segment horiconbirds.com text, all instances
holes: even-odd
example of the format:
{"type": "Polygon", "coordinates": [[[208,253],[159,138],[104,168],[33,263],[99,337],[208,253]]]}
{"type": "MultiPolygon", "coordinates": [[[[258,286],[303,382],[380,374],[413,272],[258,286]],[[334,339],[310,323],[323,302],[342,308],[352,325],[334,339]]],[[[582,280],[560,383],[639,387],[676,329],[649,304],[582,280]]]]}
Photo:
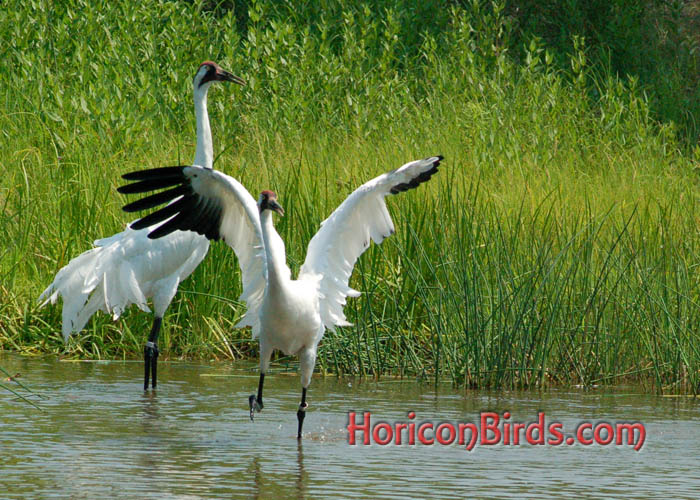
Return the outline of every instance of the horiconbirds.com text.
{"type": "Polygon", "coordinates": [[[429,420],[417,421],[415,412],[409,412],[405,421],[390,422],[381,420],[373,421],[371,412],[367,411],[360,413],[351,410],[348,414],[348,444],[353,445],[421,445],[464,446],[469,452],[477,446],[489,446],[498,445],[507,446],[530,445],[559,446],[625,446],[638,451],[642,448],[646,438],[646,430],[644,424],[637,422],[582,421],[570,429],[565,430],[562,421],[548,420],[544,412],[538,412],[536,420],[528,422],[513,421],[508,410],[500,414],[495,412],[480,412],[478,422],[456,422],[444,421],[434,422],[429,420]]]}

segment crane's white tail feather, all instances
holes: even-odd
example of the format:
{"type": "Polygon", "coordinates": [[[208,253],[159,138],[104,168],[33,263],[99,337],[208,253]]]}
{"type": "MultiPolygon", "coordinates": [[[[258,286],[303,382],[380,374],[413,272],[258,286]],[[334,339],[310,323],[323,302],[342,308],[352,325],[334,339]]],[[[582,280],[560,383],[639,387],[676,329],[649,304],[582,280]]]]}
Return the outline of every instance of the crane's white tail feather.
{"type": "Polygon", "coordinates": [[[71,333],[82,330],[93,314],[99,310],[111,314],[116,320],[131,303],[135,304],[143,311],[150,312],[145,296],[136,278],[134,270],[128,261],[123,259],[122,244],[127,231],[95,242],[97,244],[107,243],[107,246],[98,246],[85,252],[72,260],[58,272],[54,280],[39,297],[42,307],[49,303],[55,304],[60,295],[63,299],[62,322],[62,334],[66,342],[71,333]]]}

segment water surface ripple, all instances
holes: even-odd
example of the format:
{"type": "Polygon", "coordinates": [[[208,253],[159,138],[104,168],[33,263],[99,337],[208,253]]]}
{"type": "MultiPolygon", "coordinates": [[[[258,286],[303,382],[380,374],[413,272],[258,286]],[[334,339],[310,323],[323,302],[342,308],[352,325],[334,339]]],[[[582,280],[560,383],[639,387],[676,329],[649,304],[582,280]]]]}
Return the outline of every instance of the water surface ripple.
{"type": "MultiPolygon", "coordinates": [[[[700,498],[700,475],[697,471],[700,437],[700,402],[687,398],[667,398],[642,394],[636,389],[590,392],[561,390],[538,393],[507,392],[485,393],[393,380],[377,382],[318,377],[311,383],[304,441],[297,444],[295,414],[300,395],[299,377],[279,373],[266,378],[265,408],[252,424],[248,418],[247,397],[257,388],[257,375],[250,365],[228,364],[164,363],[159,364],[159,386],[156,394],[142,392],[142,365],[137,362],[72,362],[1,355],[0,365],[47,399],[37,400],[43,414],[0,388],[0,498],[324,498],[668,498],[700,498]],[[349,446],[346,427],[350,411],[372,411],[373,421],[406,421],[408,411],[416,411],[416,421],[476,421],[480,411],[511,412],[513,420],[533,421],[539,410],[571,431],[581,420],[642,421],[647,429],[646,443],[639,453],[626,446],[481,446],[470,452],[458,445],[446,446],[349,446]]],[[[24,393],[15,382],[3,382],[24,393]]]]}

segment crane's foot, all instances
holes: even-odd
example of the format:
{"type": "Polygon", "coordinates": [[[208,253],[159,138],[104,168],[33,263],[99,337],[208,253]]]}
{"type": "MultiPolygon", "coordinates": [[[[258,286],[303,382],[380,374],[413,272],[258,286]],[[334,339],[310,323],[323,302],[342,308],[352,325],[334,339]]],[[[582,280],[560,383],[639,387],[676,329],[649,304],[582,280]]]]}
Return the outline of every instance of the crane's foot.
{"type": "Polygon", "coordinates": [[[306,403],[302,403],[299,407],[297,414],[298,424],[298,434],[297,438],[299,441],[302,437],[302,431],[303,423],[306,413],[306,409],[308,408],[308,404],[306,403]]]}
{"type": "Polygon", "coordinates": [[[157,345],[153,342],[150,341],[146,343],[144,350],[145,370],[144,391],[148,389],[149,381],[149,377],[151,380],[153,389],[155,389],[157,385],[157,360],[159,353],[157,345]]]}
{"type": "Polygon", "coordinates": [[[251,421],[254,421],[254,413],[256,412],[260,413],[264,406],[262,400],[258,400],[254,394],[249,395],[250,417],[251,421]]]}

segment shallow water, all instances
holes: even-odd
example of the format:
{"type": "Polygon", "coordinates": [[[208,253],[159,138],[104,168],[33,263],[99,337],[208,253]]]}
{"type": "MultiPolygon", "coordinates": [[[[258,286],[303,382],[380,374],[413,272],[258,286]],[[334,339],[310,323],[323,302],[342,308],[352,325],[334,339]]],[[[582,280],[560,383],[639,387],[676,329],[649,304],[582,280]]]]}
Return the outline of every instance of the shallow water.
{"type": "MultiPolygon", "coordinates": [[[[247,398],[257,387],[257,375],[251,365],[160,362],[157,393],[142,392],[142,365],[137,362],[72,362],[1,355],[0,365],[45,399],[32,398],[45,412],[40,412],[0,387],[0,498],[203,498],[226,497],[257,498],[578,498],[585,497],[608,498],[699,498],[700,400],[651,396],[632,389],[602,392],[552,391],[544,394],[513,392],[485,393],[400,381],[363,382],[332,377],[314,378],[309,390],[309,405],[302,443],[296,441],[296,409],[300,398],[299,376],[279,373],[266,377],[264,409],[252,423],[248,417],[247,398]],[[638,453],[629,445],[518,445],[477,446],[470,452],[462,445],[348,445],[348,411],[358,411],[357,423],[363,423],[361,412],[372,411],[372,422],[478,422],[481,411],[511,412],[511,421],[531,422],[541,410],[548,421],[560,421],[567,436],[581,421],[640,421],[646,428],[646,440],[638,453]],[[408,411],[416,412],[415,420],[407,418],[408,411]]],[[[2,382],[26,395],[14,381],[2,382]]]]}

